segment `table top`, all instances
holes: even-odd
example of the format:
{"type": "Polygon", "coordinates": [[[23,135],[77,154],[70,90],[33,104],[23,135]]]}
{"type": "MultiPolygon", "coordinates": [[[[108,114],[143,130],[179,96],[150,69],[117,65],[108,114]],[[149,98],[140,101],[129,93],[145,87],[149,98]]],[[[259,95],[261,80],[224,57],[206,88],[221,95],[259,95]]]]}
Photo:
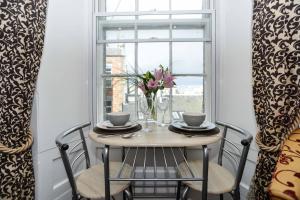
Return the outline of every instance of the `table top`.
{"type": "Polygon", "coordinates": [[[131,147],[188,147],[206,145],[214,143],[221,139],[221,134],[219,133],[211,135],[199,135],[191,137],[181,134],[175,133],[169,130],[168,131],[168,127],[164,127],[154,126],[152,131],[146,133],[142,131],[138,131],[133,137],[126,139],[119,135],[106,137],[98,137],[98,134],[93,131],[89,132],[89,136],[94,142],[106,145],[116,146],[131,147]]]}

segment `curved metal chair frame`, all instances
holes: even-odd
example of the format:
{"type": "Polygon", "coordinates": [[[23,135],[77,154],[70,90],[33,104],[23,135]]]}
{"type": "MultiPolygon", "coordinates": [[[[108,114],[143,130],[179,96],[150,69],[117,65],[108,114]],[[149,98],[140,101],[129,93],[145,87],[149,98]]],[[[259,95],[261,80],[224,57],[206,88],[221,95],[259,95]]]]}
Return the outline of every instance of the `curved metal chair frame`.
{"type": "MultiPolygon", "coordinates": [[[[218,163],[221,167],[223,164],[223,160],[224,154],[225,154],[229,155],[226,158],[234,162],[237,166],[237,170],[235,178],[235,182],[234,187],[230,194],[234,200],[239,200],[240,198],[240,184],[243,174],[248,154],[253,137],[249,132],[243,129],[227,123],[217,121],[216,124],[220,126],[224,127],[222,135],[222,139],[220,145],[218,157],[218,163]],[[238,149],[238,148],[234,143],[226,139],[228,129],[229,130],[231,130],[237,133],[242,136],[242,138],[240,142],[242,146],[242,149],[239,161],[239,163],[235,158],[236,155],[232,155],[232,152],[227,150],[225,147],[226,143],[230,145],[233,149],[238,149]]],[[[188,192],[190,188],[186,185],[182,193],[182,199],[186,199],[188,192]]],[[[220,194],[220,200],[223,200],[223,194],[220,194]]]]}
{"type": "MultiPolygon", "coordinates": [[[[61,155],[62,160],[65,168],[68,179],[71,186],[72,192],[72,200],[78,200],[84,198],[85,198],[78,193],[75,178],[73,172],[73,165],[80,160],[81,157],[84,156],[86,169],[90,168],[91,167],[89,154],[88,153],[88,149],[86,143],[83,129],[91,125],[91,121],[83,124],[75,126],[63,132],[57,136],[55,141],[61,155]],[[72,134],[78,134],[78,131],[80,136],[80,141],[77,143],[69,150],[69,144],[65,142],[64,141],[65,137],[69,136],[72,134]],[[77,156],[73,160],[71,164],[69,155],[70,153],[74,153],[76,151],[77,156]],[[81,145],[82,145],[82,149],[76,149],[76,148],[81,145]]],[[[132,196],[129,187],[129,190],[126,189],[124,192],[126,195],[128,199],[132,199],[132,196]]]]}

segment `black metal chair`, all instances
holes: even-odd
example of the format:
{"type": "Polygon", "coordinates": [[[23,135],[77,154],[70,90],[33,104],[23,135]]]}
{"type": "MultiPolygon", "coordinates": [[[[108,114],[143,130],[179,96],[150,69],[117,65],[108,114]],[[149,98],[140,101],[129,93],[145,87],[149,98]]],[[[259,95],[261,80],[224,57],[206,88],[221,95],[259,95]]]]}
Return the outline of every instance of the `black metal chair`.
{"type": "MultiPolygon", "coordinates": [[[[208,194],[216,194],[220,195],[220,199],[223,200],[223,193],[229,193],[234,200],[240,200],[240,184],[245,166],[251,142],[253,138],[251,134],[244,130],[238,127],[226,123],[220,122],[216,122],[217,125],[223,127],[223,134],[220,146],[217,163],[209,162],[208,183],[208,194]],[[238,137],[239,136],[243,136],[240,141],[241,146],[239,144],[229,140],[226,137],[229,129],[233,133],[238,133],[238,137]],[[235,175],[223,166],[223,159],[225,156],[230,165],[234,166],[235,170],[235,175]]],[[[183,198],[181,199],[186,199],[188,191],[191,188],[197,191],[202,191],[202,182],[198,181],[183,181],[184,188],[182,194],[183,195],[177,194],[183,198]]],[[[203,164],[201,160],[191,160],[193,161],[188,161],[189,165],[193,172],[195,176],[199,177],[203,176],[202,171],[203,164]]],[[[179,171],[183,176],[190,173],[182,166],[185,166],[180,164],[179,171]]],[[[234,134],[235,137],[237,134],[234,134]]]]}
{"type": "MultiPolygon", "coordinates": [[[[84,134],[83,129],[90,126],[92,124],[90,122],[78,125],[60,134],[56,138],[56,144],[60,152],[61,156],[72,191],[72,200],[78,200],[83,198],[90,199],[99,199],[104,198],[105,194],[104,179],[104,168],[102,164],[91,166],[87,147],[84,134]],[[82,167],[82,164],[85,164],[84,169],[77,174],[76,171],[82,167]],[[78,138],[75,136],[81,136],[78,138]],[[85,159],[85,162],[82,161],[85,159]]],[[[131,200],[132,196],[130,190],[128,189],[130,184],[129,182],[122,181],[118,182],[114,181],[111,184],[111,194],[112,196],[119,193],[123,191],[125,192],[127,198],[131,200]]],[[[117,174],[120,167],[121,167],[121,163],[117,162],[110,162],[110,174],[113,176],[117,174]]],[[[126,173],[130,174],[131,170],[132,170],[130,166],[126,166],[124,172],[126,177],[126,173]]]]}

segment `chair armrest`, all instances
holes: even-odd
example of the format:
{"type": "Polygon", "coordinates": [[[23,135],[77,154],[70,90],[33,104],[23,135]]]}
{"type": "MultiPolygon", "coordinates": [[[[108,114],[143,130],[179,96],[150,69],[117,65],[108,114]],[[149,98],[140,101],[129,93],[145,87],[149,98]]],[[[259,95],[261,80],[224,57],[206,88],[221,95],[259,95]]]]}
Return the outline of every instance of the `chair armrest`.
{"type": "Polygon", "coordinates": [[[283,147],[282,147],[280,156],[277,162],[275,170],[272,179],[269,189],[269,193],[272,200],[295,200],[300,199],[300,128],[294,131],[284,143],[283,147]]]}

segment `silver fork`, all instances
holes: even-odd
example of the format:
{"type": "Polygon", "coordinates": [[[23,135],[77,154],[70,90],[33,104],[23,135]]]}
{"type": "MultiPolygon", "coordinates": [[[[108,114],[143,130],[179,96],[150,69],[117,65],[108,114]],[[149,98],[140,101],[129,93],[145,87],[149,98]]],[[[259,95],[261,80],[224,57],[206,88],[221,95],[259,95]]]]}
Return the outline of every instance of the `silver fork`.
{"type": "Polygon", "coordinates": [[[202,135],[198,135],[188,134],[184,134],[185,136],[190,138],[193,137],[202,137],[202,135]]]}
{"type": "Polygon", "coordinates": [[[121,136],[122,138],[127,139],[134,137],[137,133],[138,132],[132,132],[134,133],[125,134],[121,136]]]}
{"type": "Polygon", "coordinates": [[[121,136],[123,134],[108,134],[106,135],[102,134],[98,134],[97,137],[106,138],[118,136],[121,136]]]}

